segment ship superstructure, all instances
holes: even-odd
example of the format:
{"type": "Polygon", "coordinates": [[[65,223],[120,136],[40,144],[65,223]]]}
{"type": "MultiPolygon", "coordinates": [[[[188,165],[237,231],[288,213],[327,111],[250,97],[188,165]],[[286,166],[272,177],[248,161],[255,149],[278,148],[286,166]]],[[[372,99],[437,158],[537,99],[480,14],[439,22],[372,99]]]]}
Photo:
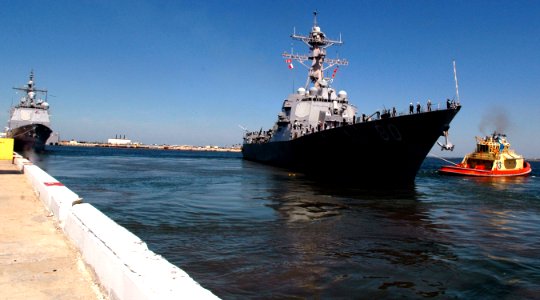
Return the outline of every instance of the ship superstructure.
{"type": "Polygon", "coordinates": [[[33,70],[27,83],[24,87],[14,87],[15,90],[22,91],[23,95],[20,100],[19,104],[11,108],[10,115],[6,132],[6,137],[10,137],[14,139],[14,145],[15,151],[25,152],[31,150],[39,152],[44,150],[46,142],[52,131],[50,127],[49,109],[49,105],[47,101],[47,89],[39,89],[35,87],[33,70]]]}
{"type": "Polygon", "coordinates": [[[315,12],[313,27],[308,35],[291,34],[292,39],[301,41],[309,47],[310,53],[306,55],[284,53],[283,57],[289,61],[294,60],[309,68],[306,85],[287,97],[284,101],[276,122],[271,129],[245,133],[242,151],[244,159],[282,167],[320,177],[363,183],[367,182],[395,184],[413,184],[418,169],[431,148],[440,136],[449,129],[450,123],[461,107],[458,103],[450,102],[446,109],[432,110],[430,103],[425,110],[418,105],[416,113],[398,114],[395,108],[378,111],[370,115],[358,115],[358,108],[351,104],[345,90],[336,91],[332,86],[336,68],[330,77],[325,77],[325,71],[335,66],[348,65],[348,61],[344,59],[331,59],[326,57],[328,47],[342,44],[341,38],[337,40],[328,39],[318,26],[315,12]]]}

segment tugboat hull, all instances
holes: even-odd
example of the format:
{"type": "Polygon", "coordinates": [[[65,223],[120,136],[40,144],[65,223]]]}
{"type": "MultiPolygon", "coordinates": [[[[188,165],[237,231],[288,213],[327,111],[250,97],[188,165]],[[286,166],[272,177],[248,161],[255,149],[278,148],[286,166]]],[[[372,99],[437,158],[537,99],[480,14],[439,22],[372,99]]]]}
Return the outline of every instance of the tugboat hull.
{"type": "Polygon", "coordinates": [[[448,129],[450,123],[460,109],[460,106],[450,109],[385,118],[377,120],[353,124],[312,133],[289,141],[244,144],[242,151],[244,159],[285,168],[315,177],[360,185],[364,183],[383,185],[411,185],[423,161],[441,134],[448,129]]]}
{"type": "Polygon", "coordinates": [[[478,169],[468,168],[457,166],[444,166],[439,169],[439,173],[446,175],[466,176],[481,177],[502,177],[525,176],[530,174],[532,170],[529,163],[525,162],[525,166],[521,169],[511,170],[482,170],[478,169]]]}

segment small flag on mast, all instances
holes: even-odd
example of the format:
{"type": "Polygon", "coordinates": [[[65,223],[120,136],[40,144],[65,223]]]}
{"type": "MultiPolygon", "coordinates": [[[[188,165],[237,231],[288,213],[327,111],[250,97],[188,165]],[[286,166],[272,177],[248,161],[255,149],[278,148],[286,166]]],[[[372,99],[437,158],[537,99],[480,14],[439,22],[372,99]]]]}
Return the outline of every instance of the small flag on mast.
{"type": "Polygon", "coordinates": [[[294,67],[293,63],[292,65],[292,61],[291,59],[287,59],[284,61],[288,64],[288,68],[291,69],[295,68],[294,67]]]}
{"type": "Polygon", "coordinates": [[[338,70],[339,66],[335,68],[332,75],[332,78],[335,78],[335,76],[338,70]]]}

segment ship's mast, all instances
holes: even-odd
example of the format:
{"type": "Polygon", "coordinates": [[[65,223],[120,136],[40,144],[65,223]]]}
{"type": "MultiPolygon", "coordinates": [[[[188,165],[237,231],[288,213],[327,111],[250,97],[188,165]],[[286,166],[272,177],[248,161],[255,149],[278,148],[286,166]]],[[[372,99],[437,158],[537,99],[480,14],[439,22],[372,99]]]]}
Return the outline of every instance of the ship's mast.
{"type": "Polygon", "coordinates": [[[35,104],[35,100],[36,92],[46,93],[44,94],[47,95],[47,90],[44,90],[35,88],[34,77],[33,69],[30,74],[28,84],[24,87],[19,88],[17,87],[13,87],[13,89],[23,91],[27,94],[23,97],[24,101],[20,101],[22,106],[27,106],[29,107],[35,104]]]}
{"type": "Polygon", "coordinates": [[[293,39],[302,41],[308,46],[311,52],[309,55],[290,54],[286,52],[282,54],[283,57],[289,59],[294,59],[309,69],[308,76],[305,88],[307,89],[311,81],[317,88],[327,86],[328,82],[324,78],[324,71],[336,65],[348,65],[348,61],[345,59],[332,59],[326,58],[326,48],[335,45],[342,45],[341,36],[339,41],[327,39],[325,35],[318,26],[317,21],[317,12],[314,12],[314,24],[310,33],[308,36],[297,35],[295,30],[291,36],[293,39]],[[312,60],[311,66],[304,64],[308,60],[312,60]]]}

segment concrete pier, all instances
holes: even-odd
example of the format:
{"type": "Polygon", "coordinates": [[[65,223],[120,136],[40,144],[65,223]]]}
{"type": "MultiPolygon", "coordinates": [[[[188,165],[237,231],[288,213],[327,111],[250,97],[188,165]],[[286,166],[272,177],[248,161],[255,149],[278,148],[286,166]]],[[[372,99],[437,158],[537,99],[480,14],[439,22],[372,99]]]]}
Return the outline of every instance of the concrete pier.
{"type": "Polygon", "coordinates": [[[61,230],[55,220],[34,193],[33,189],[25,177],[10,160],[0,160],[0,292],[0,299],[106,299],[102,294],[92,274],[83,261],[78,251],[61,230]]]}
{"type": "Polygon", "coordinates": [[[159,299],[220,299],[211,292],[202,287],[185,272],[148,248],[146,243],[88,203],[84,203],[78,195],[41,169],[19,155],[15,155],[12,161],[1,161],[0,182],[0,259],[0,299],[123,299],[136,300],[159,299]],[[62,243],[68,252],[61,252],[56,248],[62,243]],[[33,262],[50,260],[48,264],[41,266],[33,262]],[[61,262],[65,262],[65,267],[59,267],[61,262]],[[67,273],[68,268],[76,273],[67,273]],[[79,288],[88,292],[78,291],[79,288]],[[22,170],[22,176],[17,170],[22,170]],[[66,290],[61,289],[65,285],[66,290]]]}

